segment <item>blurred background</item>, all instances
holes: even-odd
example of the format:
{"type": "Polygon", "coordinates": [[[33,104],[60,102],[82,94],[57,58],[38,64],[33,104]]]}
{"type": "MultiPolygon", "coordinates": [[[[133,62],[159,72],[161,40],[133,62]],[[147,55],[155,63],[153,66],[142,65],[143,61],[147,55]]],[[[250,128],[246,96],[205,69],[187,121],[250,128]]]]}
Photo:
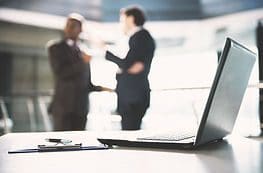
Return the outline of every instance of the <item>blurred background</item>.
{"type": "MultiPolygon", "coordinates": [[[[84,31],[81,35],[81,42],[90,52],[94,56],[91,65],[93,83],[115,88],[116,83],[115,78],[116,66],[104,60],[104,56],[99,48],[95,46],[96,40],[103,40],[107,42],[115,53],[123,57],[127,51],[127,38],[122,36],[118,22],[120,8],[128,5],[137,4],[143,7],[146,12],[148,21],[145,26],[152,34],[156,41],[157,47],[149,78],[151,86],[151,104],[143,120],[142,128],[155,130],[179,127],[189,127],[197,124],[202,116],[202,112],[218,63],[218,58],[222,50],[226,37],[230,37],[246,46],[258,54],[257,35],[256,30],[259,26],[259,22],[263,19],[263,0],[257,0],[124,0],[120,1],[114,0],[44,0],[0,0],[0,111],[0,134],[11,132],[21,132],[52,131],[52,120],[46,111],[53,93],[53,79],[48,60],[47,43],[51,40],[56,40],[62,38],[62,32],[68,13],[77,12],[83,15],[86,19],[84,26],[84,31]]],[[[101,92],[90,94],[90,111],[88,118],[87,130],[120,130],[120,116],[115,114],[116,104],[116,93],[101,92]]],[[[245,135],[257,134],[260,128],[259,81],[259,68],[258,61],[254,67],[249,86],[241,107],[235,128],[236,132],[245,135]]]]}

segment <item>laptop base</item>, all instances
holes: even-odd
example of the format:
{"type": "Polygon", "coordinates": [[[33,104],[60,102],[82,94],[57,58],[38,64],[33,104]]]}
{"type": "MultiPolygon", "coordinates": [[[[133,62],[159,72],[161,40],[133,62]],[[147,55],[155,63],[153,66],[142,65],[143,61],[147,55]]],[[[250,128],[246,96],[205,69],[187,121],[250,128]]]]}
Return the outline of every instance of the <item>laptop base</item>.
{"type": "Polygon", "coordinates": [[[145,141],[136,141],[124,140],[114,139],[98,138],[98,141],[109,146],[114,146],[131,147],[146,148],[150,148],[167,149],[192,149],[196,148],[196,147],[193,142],[189,143],[172,143],[168,141],[164,142],[152,141],[147,142],[145,141]]]}

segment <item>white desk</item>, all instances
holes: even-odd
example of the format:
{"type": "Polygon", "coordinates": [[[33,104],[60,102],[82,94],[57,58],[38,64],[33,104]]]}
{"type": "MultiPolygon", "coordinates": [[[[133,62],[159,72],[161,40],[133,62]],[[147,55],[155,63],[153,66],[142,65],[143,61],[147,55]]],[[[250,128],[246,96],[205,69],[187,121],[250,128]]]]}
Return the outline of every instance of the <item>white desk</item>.
{"type": "Polygon", "coordinates": [[[109,172],[118,173],[129,172],[133,173],[144,172],[158,172],[162,173],[171,172],[180,173],[178,172],[193,173],[233,173],[237,172],[252,173],[263,173],[263,142],[253,139],[237,137],[231,137],[226,141],[203,147],[196,151],[169,150],[129,148],[118,147],[113,149],[105,150],[55,152],[15,154],[7,154],[9,150],[24,148],[30,148],[34,147],[38,144],[44,143],[44,139],[50,137],[61,137],[71,139],[85,143],[94,144],[98,143],[96,139],[97,134],[94,132],[51,132],[47,133],[11,133],[0,137],[0,173],[58,173],[102,173],[109,172]]]}

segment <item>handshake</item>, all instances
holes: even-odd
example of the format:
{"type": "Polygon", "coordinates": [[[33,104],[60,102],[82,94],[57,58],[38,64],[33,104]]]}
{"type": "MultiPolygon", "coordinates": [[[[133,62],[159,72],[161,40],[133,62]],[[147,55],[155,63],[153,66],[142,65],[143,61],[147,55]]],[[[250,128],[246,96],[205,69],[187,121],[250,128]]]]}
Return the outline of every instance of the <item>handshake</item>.
{"type": "MultiPolygon", "coordinates": [[[[107,87],[99,86],[93,86],[96,88],[93,90],[98,91],[104,91],[113,92],[116,90],[107,87]]],[[[92,56],[84,52],[82,52],[82,58],[85,63],[89,63],[91,61],[92,57],[92,56]]]]}
{"type": "Polygon", "coordinates": [[[115,90],[110,88],[101,86],[101,91],[114,92],[115,92],[115,90]]]}

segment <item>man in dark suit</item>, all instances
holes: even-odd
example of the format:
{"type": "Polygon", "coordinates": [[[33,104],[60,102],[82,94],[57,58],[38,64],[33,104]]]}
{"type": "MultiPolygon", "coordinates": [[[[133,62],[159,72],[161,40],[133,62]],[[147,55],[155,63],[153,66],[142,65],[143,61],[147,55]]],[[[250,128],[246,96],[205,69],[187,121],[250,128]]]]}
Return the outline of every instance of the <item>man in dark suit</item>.
{"type": "Polygon", "coordinates": [[[59,131],[63,131],[84,130],[85,128],[89,106],[88,94],[92,91],[101,91],[107,89],[100,86],[93,85],[91,81],[90,66],[89,62],[92,57],[82,52],[81,52],[77,44],[78,37],[82,30],[82,22],[84,19],[81,15],[74,13],[69,15],[64,30],[64,39],[58,42],[51,45],[48,50],[49,52],[49,57],[51,68],[53,72],[55,80],[55,92],[51,106],[50,111],[53,117],[54,123],[54,130],[59,131]]]}
{"type": "Polygon", "coordinates": [[[145,22],[145,16],[143,12],[140,8],[136,7],[129,7],[121,10],[120,15],[120,21],[123,27],[123,30],[126,35],[130,36],[129,43],[129,51],[124,59],[119,58],[109,51],[106,51],[106,59],[115,63],[119,66],[119,71],[116,76],[117,81],[117,85],[116,90],[118,98],[118,111],[122,118],[121,124],[123,130],[136,130],[140,129],[142,119],[150,103],[150,88],[148,79],[148,75],[150,70],[152,59],[154,55],[155,45],[154,40],[150,34],[147,30],[142,27],[145,22]]]}

